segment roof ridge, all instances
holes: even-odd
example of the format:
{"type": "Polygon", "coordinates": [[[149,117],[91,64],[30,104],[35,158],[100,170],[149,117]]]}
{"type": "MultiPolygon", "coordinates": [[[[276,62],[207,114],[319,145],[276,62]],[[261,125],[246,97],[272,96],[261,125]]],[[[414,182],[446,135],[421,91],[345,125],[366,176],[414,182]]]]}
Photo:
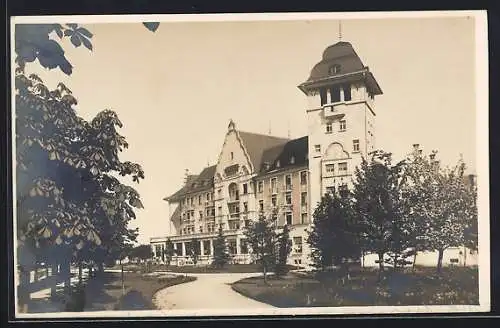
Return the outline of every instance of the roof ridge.
{"type": "Polygon", "coordinates": [[[286,137],[282,137],[278,136],[265,134],[261,133],[252,132],[240,130],[237,130],[238,133],[242,133],[251,134],[253,135],[265,137],[278,139],[287,140],[293,140],[291,139],[286,137]]]}

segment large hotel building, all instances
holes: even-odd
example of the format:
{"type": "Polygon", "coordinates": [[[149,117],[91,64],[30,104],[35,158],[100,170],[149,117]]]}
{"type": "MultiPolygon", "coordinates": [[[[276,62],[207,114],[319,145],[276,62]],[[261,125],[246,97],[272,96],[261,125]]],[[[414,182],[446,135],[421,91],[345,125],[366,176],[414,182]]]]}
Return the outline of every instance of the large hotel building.
{"type": "Polygon", "coordinates": [[[186,175],[184,184],[178,191],[164,199],[170,206],[170,236],[150,239],[153,253],[159,260],[168,238],[173,242],[176,252],[172,264],[189,264],[192,240],[199,242],[199,263],[211,263],[213,248],[219,225],[222,225],[233,261],[244,264],[252,261],[243,234],[243,227],[263,213],[274,218],[278,226],[288,225],[291,229],[292,251],[289,258],[291,264],[304,265],[308,263],[307,230],[312,221],[312,214],[322,195],[329,191],[349,188],[354,169],[361,161],[361,156],[374,149],[375,139],[375,118],[374,97],[383,93],[368,67],[364,65],[349,42],[338,42],[326,48],[320,61],[313,67],[307,80],[298,86],[308,101],[306,111],[308,135],[293,140],[273,136],[240,131],[234,121],[230,121],[217,164],[206,168],[195,175],[186,175]]]}

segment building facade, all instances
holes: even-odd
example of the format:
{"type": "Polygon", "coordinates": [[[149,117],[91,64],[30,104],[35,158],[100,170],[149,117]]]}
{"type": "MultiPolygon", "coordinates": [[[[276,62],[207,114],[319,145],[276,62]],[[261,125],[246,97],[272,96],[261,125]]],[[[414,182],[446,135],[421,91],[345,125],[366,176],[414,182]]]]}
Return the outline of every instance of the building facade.
{"type": "Polygon", "coordinates": [[[375,148],[375,97],[383,92],[368,67],[364,65],[349,42],[339,42],[326,48],[320,61],[312,68],[309,78],[298,87],[307,99],[306,119],[308,135],[295,139],[289,139],[247,132],[239,131],[232,120],[229,124],[217,164],[206,168],[197,175],[186,174],[184,186],[175,193],[165,198],[169,205],[171,230],[170,236],[151,238],[152,251],[159,260],[168,238],[173,242],[176,255],[173,259],[173,264],[189,264],[192,242],[199,242],[199,263],[210,263],[213,253],[213,245],[220,224],[223,228],[233,261],[240,263],[252,262],[243,234],[243,227],[262,214],[273,217],[279,228],[286,224],[291,228],[292,251],[290,257],[290,264],[303,265],[309,262],[306,230],[312,222],[312,212],[322,196],[327,192],[350,187],[352,175],[361,158],[375,148]]]}

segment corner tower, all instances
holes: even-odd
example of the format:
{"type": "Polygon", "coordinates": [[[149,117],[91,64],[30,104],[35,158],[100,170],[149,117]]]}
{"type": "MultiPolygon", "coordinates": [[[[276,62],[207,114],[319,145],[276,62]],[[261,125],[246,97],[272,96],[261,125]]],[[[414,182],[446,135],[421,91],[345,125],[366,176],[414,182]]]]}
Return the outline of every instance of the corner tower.
{"type": "Polygon", "coordinates": [[[329,46],[323,53],[322,60],[314,66],[307,81],[298,86],[308,99],[307,117],[308,123],[308,149],[310,185],[310,197],[311,207],[315,207],[325,193],[348,188],[352,185],[352,179],[355,168],[368,153],[375,149],[375,116],[374,102],[375,96],[383,94],[381,89],[368,67],[364,65],[350,43],[341,41],[329,46]]]}

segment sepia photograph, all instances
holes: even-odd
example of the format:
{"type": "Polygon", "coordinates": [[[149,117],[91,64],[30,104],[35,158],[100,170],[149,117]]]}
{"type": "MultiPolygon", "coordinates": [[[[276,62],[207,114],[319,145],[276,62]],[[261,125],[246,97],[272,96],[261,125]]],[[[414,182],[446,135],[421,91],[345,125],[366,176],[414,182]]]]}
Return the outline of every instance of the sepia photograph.
{"type": "Polygon", "coordinates": [[[11,19],[13,222],[14,298],[16,318],[145,317],[183,317],[336,314],[457,313],[490,311],[488,88],[488,42],[486,11],[414,12],[55,16],[18,16],[11,19]]]}

